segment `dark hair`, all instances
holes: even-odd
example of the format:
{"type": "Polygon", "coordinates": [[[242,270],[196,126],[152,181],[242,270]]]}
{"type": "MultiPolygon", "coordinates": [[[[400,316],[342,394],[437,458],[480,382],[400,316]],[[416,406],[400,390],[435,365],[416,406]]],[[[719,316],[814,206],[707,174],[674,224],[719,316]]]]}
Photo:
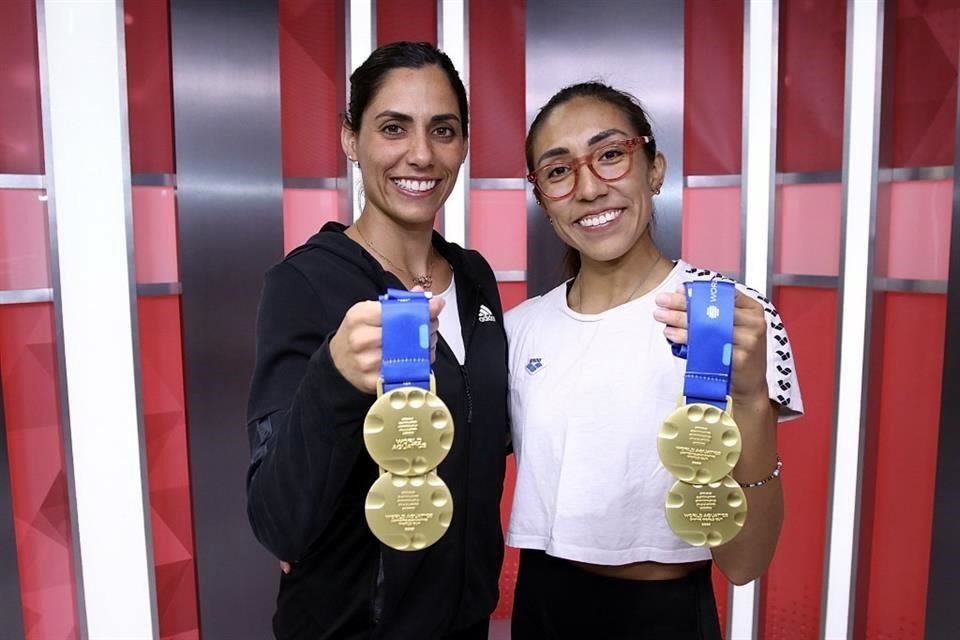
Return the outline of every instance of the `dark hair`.
{"type": "Polygon", "coordinates": [[[347,112],[343,114],[344,124],[354,132],[359,132],[363,113],[377,94],[387,74],[394,69],[401,68],[419,69],[429,65],[435,65],[444,71],[457,98],[462,126],[463,139],[468,137],[468,108],[466,90],[455,67],[447,55],[429,43],[401,41],[388,44],[378,48],[350,75],[350,98],[347,112]]]}
{"type": "MultiPolygon", "coordinates": [[[[649,163],[655,159],[657,151],[649,116],[637,98],[629,93],[598,82],[591,81],[576,84],[565,87],[552,96],[537,114],[531,125],[525,141],[525,154],[528,173],[532,173],[534,169],[533,147],[535,138],[544,122],[556,108],[577,98],[588,98],[609,104],[620,110],[629,121],[637,136],[651,136],[651,141],[642,147],[649,163]]],[[[564,271],[570,278],[579,272],[581,264],[579,252],[568,246],[564,258],[564,271]]]]}

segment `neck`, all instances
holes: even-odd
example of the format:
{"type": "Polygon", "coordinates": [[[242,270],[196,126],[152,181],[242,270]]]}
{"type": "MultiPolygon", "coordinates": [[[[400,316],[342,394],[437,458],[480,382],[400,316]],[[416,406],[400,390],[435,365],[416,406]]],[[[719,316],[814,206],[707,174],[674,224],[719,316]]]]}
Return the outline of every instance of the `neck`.
{"type": "Polygon", "coordinates": [[[569,297],[580,313],[598,313],[623,304],[635,298],[642,296],[656,288],[673,267],[670,261],[665,259],[648,237],[644,236],[627,254],[615,260],[604,262],[592,260],[587,256],[582,255],[582,264],[569,297]]]}
{"type": "Polygon", "coordinates": [[[422,275],[427,273],[432,251],[432,225],[405,225],[379,212],[365,208],[361,216],[353,225],[359,230],[359,242],[373,246],[367,247],[375,257],[382,262],[384,255],[389,263],[382,265],[389,271],[394,264],[414,275],[422,275]]]}

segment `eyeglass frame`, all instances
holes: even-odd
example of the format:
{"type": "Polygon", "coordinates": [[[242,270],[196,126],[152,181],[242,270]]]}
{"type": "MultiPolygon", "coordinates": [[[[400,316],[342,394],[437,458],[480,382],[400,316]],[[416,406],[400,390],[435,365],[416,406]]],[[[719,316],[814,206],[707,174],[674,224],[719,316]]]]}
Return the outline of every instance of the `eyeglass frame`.
{"type": "Polygon", "coordinates": [[[654,141],[654,136],[637,136],[624,140],[616,140],[603,145],[586,154],[573,158],[571,162],[562,161],[551,162],[542,166],[527,174],[526,179],[532,184],[539,195],[551,201],[563,200],[571,196],[576,190],[579,178],[580,169],[584,164],[596,178],[607,184],[620,180],[628,174],[632,168],[633,154],[641,147],[654,141]],[[597,152],[616,145],[625,145],[629,156],[630,164],[624,173],[617,178],[609,179],[600,176],[593,165],[592,158],[597,152]],[[537,182],[537,173],[555,165],[569,165],[574,176],[573,186],[569,192],[562,196],[550,196],[546,194],[537,182]]]}

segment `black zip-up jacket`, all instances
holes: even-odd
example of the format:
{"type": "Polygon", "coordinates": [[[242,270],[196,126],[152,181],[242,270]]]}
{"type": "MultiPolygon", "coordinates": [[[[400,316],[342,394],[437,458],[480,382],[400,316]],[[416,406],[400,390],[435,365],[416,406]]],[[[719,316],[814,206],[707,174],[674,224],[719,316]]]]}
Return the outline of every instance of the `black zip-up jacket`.
{"type": "Polygon", "coordinates": [[[505,469],[505,436],[508,431],[506,342],[496,281],[488,264],[478,253],[460,248],[434,234],[434,247],[454,268],[460,320],[467,354],[462,367],[441,337],[433,366],[438,392],[454,416],[454,446],[437,470],[453,494],[454,510],[450,528],[436,544],[422,551],[400,552],[381,545],[369,531],[364,516],[365,495],[379,472],[363,445],[362,422],[375,397],[361,392],[344,379],[333,363],[328,344],[350,306],[404,285],[343,232],[343,225],[330,223],[267,273],[258,316],[256,361],[248,407],[248,429],[252,455],[247,480],[249,518],[258,540],[278,558],[292,562],[292,572],[282,577],[273,628],[278,638],[376,638],[408,640],[438,638],[486,619],[496,606],[503,547],[499,508],[505,469]]]}

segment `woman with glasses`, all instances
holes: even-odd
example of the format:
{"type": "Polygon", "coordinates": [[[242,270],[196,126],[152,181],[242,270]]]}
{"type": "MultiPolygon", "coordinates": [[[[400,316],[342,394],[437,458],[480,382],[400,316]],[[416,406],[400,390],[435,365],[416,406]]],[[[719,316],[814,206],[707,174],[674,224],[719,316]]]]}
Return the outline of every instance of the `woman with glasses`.
{"type": "Polygon", "coordinates": [[[721,638],[711,579],[711,560],[735,584],[744,584],[765,573],[774,552],[784,514],[776,439],[777,418],[801,413],[802,403],[786,334],[771,303],[740,285],[735,296],[731,395],[743,449],[733,474],[749,500],[749,516],[736,538],[723,546],[691,546],[671,531],[664,514],[665,497],[675,479],[662,465],[657,452],[658,431],[683,392],[685,364],[670,348],[687,342],[685,281],[719,276],[664,257],[654,242],[655,196],[660,193],[668,163],[658,150],[647,115],[633,96],[597,82],[565,87],[548,101],[532,123],[526,142],[526,159],[535,195],[559,238],[566,244],[570,280],[508,313],[511,418],[518,473],[507,543],[522,550],[513,613],[513,638],[721,638]]]}

